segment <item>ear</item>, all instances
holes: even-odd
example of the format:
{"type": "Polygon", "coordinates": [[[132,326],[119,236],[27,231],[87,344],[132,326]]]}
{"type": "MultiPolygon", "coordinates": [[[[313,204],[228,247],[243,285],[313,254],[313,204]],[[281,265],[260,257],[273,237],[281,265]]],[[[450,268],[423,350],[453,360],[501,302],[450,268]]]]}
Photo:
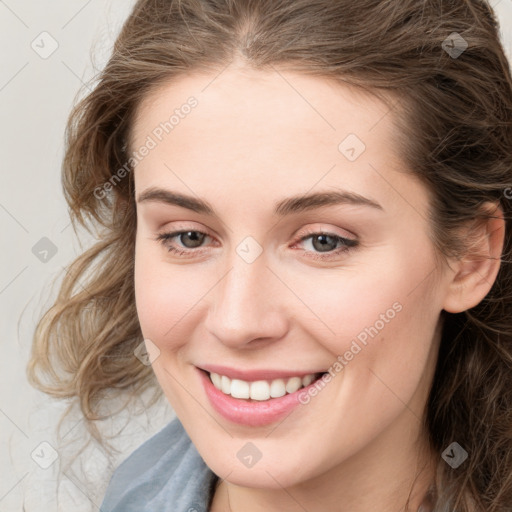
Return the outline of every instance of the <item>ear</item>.
{"type": "Polygon", "coordinates": [[[471,308],[480,303],[488,293],[493,285],[499,270],[504,243],[505,231],[505,223],[502,209],[498,203],[487,202],[482,208],[482,212],[489,217],[474,219],[465,234],[467,242],[467,250],[462,257],[450,262],[453,273],[443,307],[445,311],[452,313],[458,313],[471,308]]]}

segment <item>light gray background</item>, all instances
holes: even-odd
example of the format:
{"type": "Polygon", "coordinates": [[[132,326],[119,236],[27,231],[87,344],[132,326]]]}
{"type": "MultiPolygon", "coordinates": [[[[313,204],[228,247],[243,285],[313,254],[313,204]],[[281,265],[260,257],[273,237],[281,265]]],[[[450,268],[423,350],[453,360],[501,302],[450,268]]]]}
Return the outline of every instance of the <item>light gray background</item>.
{"type": "MultiPolygon", "coordinates": [[[[81,249],[70,226],[60,183],[60,169],[63,152],[64,129],[67,117],[81,86],[105,64],[118,31],[133,5],[134,0],[0,0],[0,38],[2,45],[0,76],[0,127],[1,153],[0,222],[2,246],[0,253],[0,325],[2,333],[0,367],[0,455],[1,459],[0,511],[37,511],[68,510],[79,511],[98,510],[110,472],[102,453],[93,446],[68,469],[62,468],[68,452],[56,440],[55,429],[63,404],[53,401],[30,387],[26,381],[25,370],[33,331],[38,314],[51,298],[50,284],[81,249]],[[43,237],[49,238],[57,248],[57,253],[46,262],[40,261],[31,250],[43,237]],[[58,460],[47,469],[40,467],[50,460],[55,448],[58,460]],[[47,59],[43,52],[51,48],[51,43],[59,46],[47,59]],[[58,467],[65,471],[58,479],[58,467]]],[[[163,404],[132,420],[129,427],[117,436],[117,446],[122,450],[115,460],[119,461],[171,419],[173,412],[163,404]]],[[[500,19],[503,39],[509,58],[512,54],[512,0],[493,0],[500,19]]],[[[67,425],[68,438],[80,437],[83,423],[75,420],[67,425]]]]}

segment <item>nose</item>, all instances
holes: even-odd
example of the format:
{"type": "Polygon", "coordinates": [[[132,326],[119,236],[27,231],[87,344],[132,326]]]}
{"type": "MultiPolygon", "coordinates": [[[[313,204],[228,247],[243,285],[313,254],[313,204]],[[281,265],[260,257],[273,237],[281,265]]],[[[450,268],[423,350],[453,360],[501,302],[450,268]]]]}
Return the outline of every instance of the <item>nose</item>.
{"type": "Polygon", "coordinates": [[[254,262],[248,263],[235,254],[229,271],[212,291],[211,302],[205,322],[206,329],[225,345],[231,348],[252,348],[261,347],[261,343],[270,343],[283,337],[288,329],[288,321],[285,304],[286,298],[286,287],[266,265],[265,259],[261,256],[254,262]]]}

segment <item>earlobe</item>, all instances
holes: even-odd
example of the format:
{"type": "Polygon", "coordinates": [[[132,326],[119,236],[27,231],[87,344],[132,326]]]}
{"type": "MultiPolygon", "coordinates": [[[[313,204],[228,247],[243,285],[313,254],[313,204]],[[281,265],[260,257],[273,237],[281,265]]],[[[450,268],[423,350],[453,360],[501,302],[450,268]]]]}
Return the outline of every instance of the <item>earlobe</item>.
{"type": "Polygon", "coordinates": [[[500,267],[505,235],[505,223],[502,209],[498,203],[486,203],[482,210],[487,217],[475,219],[466,233],[467,249],[466,254],[451,265],[454,270],[453,275],[443,307],[445,311],[452,313],[459,313],[475,306],[483,300],[493,286],[500,267]]]}

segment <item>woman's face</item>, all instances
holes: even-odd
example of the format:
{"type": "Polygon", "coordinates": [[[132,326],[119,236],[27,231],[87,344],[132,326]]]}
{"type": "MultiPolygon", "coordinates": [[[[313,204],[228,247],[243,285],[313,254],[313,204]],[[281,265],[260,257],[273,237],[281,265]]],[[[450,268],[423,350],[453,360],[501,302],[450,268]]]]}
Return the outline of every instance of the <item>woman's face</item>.
{"type": "Polygon", "coordinates": [[[407,170],[397,157],[393,112],[379,101],[347,87],[287,71],[266,73],[231,67],[220,74],[191,74],[151,94],[141,105],[134,126],[130,148],[144,155],[134,171],[138,218],[135,263],[136,302],[140,322],[157,380],[202,457],[214,472],[235,484],[251,487],[286,487],[374,463],[391,454],[399,466],[418,435],[435,363],[440,314],[447,288],[446,272],[437,266],[432,243],[428,235],[428,192],[407,170]],[[309,376],[330,372],[308,386],[309,376]]]}

